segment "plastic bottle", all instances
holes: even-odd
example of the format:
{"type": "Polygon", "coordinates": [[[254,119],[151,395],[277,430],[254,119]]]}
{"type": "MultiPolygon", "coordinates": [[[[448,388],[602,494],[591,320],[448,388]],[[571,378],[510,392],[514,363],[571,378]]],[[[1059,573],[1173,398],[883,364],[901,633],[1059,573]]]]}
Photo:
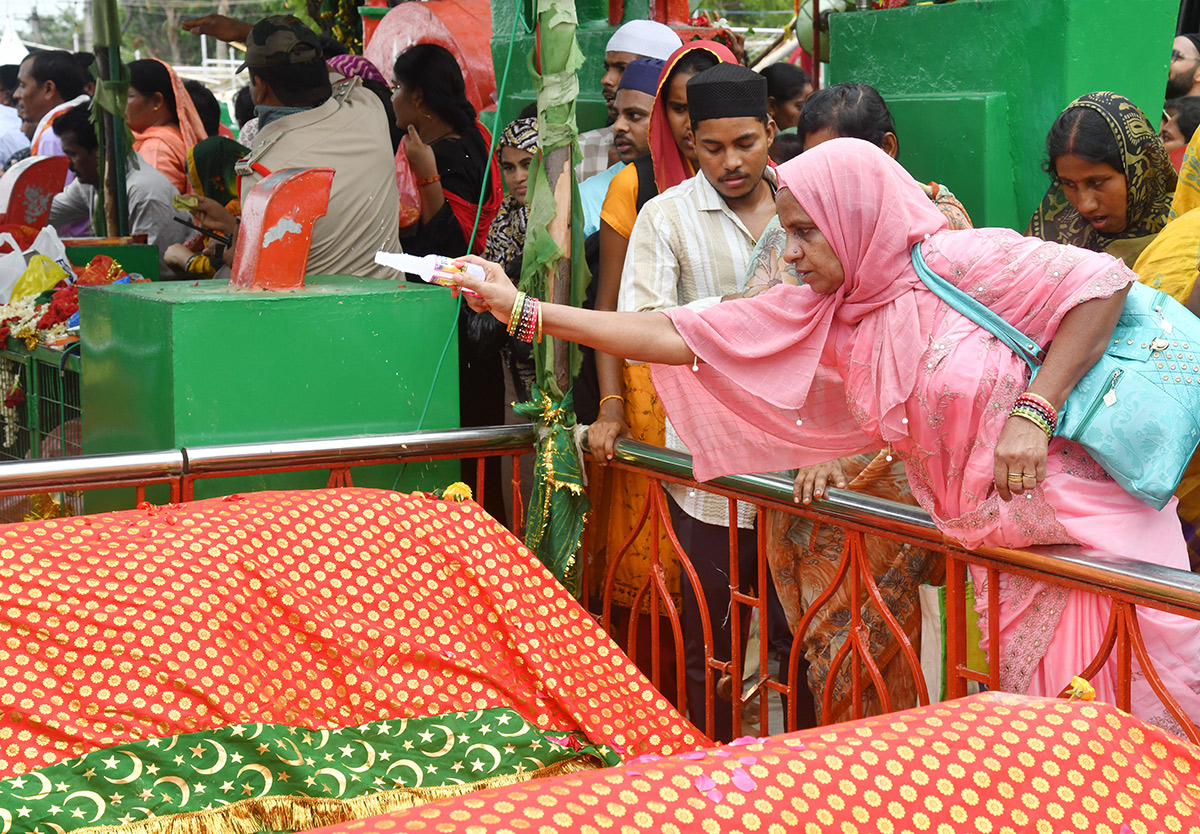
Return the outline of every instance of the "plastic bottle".
{"type": "MultiPolygon", "coordinates": [[[[389,253],[380,251],[375,254],[375,262],[419,277],[422,281],[449,287],[456,286],[450,275],[464,273],[485,281],[486,275],[482,267],[472,264],[457,264],[455,259],[433,254],[421,256],[399,253],[389,253]]],[[[464,289],[464,293],[475,295],[472,291],[464,289]]]]}

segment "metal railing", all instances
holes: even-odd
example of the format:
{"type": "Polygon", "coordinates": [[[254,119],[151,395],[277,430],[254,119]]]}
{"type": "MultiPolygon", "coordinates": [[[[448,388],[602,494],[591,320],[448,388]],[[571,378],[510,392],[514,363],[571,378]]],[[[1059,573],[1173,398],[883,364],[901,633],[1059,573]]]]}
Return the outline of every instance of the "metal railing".
{"type": "MultiPolygon", "coordinates": [[[[828,719],[835,677],[849,663],[849,718],[864,714],[867,695],[873,691],[881,712],[896,708],[872,650],[872,622],[887,631],[914,682],[920,703],[928,703],[929,695],[915,647],[885,603],[864,554],[868,536],[904,543],[941,555],[946,560],[946,696],[961,696],[971,680],[1000,689],[999,618],[987,622],[992,658],[987,673],[967,668],[965,585],[968,564],[986,571],[989,610],[997,610],[999,574],[1022,576],[1059,586],[1103,594],[1112,601],[1109,623],[1099,653],[1083,674],[1092,675],[1115,653],[1118,675],[1118,706],[1128,711],[1134,660],[1187,736],[1200,743],[1200,734],[1162,687],[1141,637],[1136,610],[1143,606],[1200,620],[1200,576],[1075,547],[966,550],[944,538],[921,509],[834,488],[824,500],[807,507],[793,503],[791,480],[777,475],[729,477],[698,485],[693,479],[688,455],[623,439],[609,467],[646,476],[652,485],[638,525],[663,530],[683,559],[683,573],[695,583],[696,574],[672,527],[662,484],[679,484],[725,497],[733,519],[737,500],[755,504],[759,554],[753,592],[740,591],[736,536],[731,535],[729,617],[731,658],[714,659],[712,631],[723,626],[704,617],[706,698],[700,727],[713,735],[717,681],[724,678],[731,698],[744,706],[756,701],[761,734],[784,728],[770,726],[769,693],[778,693],[786,700],[787,730],[799,724],[799,707],[809,696],[801,677],[803,644],[814,617],[840,589],[850,595],[844,638],[817,693],[828,719]],[[765,555],[765,518],[774,510],[840,528],[846,541],[833,579],[808,606],[796,626],[785,674],[771,675],[768,640],[759,639],[757,675],[746,686],[741,646],[745,610],[757,612],[760,633],[766,635],[771,616],[764,591],[771,580],[765,555]],[[864,613],[873,605],[877,617],[864,613]]],[[[133,486],[141,503],[148,485],[168,484],[172,501],[191,500],[195,480],[272,472],[329,469],[331,486],[351,486],[351,467],[463,458],[513,457],[514,519],[521,519],[521,456],[533,451],[534,428],[524,425],[386,435],[186,448],[157,452],[0,463],[0,495],[133,486]]],[[[660,690],[663,667],[659,651],[660,629],[669,628],[677,648],[682,645],[682,626],[654,548],[651,569],[632,609],[623,643],[630,657],[638,658],[638,619],[650,616],[651,661],[642,666],[660,690]]],[[[611,585],[621,554],[607,563],[604,586],[584,594],[615,638],[611,585]]],[[[683,657],[677,652],[673,663],[679,682],[667,696],[684,712],[683,657]]],[[[742,709],[731,709],[734,735],[741,733],[742,709]]],[[[588,576],[587,547],[581,554],[581,576],[588,576]]],[[[481,473],[475,495],[483,500],[481,473]]]]}

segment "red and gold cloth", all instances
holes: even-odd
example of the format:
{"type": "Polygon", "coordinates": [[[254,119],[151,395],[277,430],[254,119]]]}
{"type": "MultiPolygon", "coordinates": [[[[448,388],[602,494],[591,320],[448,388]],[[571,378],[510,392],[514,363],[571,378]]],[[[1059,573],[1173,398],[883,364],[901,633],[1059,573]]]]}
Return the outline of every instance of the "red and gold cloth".
{"type": "Polygon", "coordinates": [[[987,692],[961,700],[765,739],[745,739],[724,747],[632,761],[620,766],[494,789],[324,829],[325,834],[366,834],[370,832],[580,832],[621,831],[668,832],[803,832],[807,834],[967,834],[1143,834],[1200,832],[1200,749],[1101,702],[1085,703],[987,692]]]}
{"type": "Polygon", "coordinates": [[[316,730],[498,707],[511,707],[542,731],[575,731],[626,756],[694,750],[707,742],[658,693],[518,539],[475,505],[362,488],[269,493],[0,527],[0,777],[12,776],[107,746],[255,722],[303,726],[316,730]]]}

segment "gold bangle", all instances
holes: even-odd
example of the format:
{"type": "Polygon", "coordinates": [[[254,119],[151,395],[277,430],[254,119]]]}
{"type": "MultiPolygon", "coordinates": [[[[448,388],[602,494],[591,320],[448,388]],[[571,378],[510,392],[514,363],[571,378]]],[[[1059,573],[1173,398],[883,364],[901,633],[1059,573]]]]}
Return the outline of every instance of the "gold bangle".
{"type": "Polygon", "coordinates": [[[435,183],[441,180],[440,174],[436,174],[429,177],[418,179],[416,181],[417,187],[421,187],[435,183]]]}
{"type": "Polygon", "coordinates": [[[602,407],[607,400],[614,399],[620,400],[624,404],[624,397],[620,395],[606,395],[599,401],[598,407],[602,407]]]}

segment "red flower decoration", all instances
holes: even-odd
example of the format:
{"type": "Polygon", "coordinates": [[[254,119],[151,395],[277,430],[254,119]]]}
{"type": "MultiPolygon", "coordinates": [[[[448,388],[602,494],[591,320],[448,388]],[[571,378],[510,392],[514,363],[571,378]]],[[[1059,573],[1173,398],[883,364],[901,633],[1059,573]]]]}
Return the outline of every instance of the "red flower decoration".
{"type": "Polygon", "coordinates": [[[18,387],[13,387],[4,399],[4,405],[6,408],[15,409],[23,405],[26,401],[26,397],[23,391],[18,387]]]}

